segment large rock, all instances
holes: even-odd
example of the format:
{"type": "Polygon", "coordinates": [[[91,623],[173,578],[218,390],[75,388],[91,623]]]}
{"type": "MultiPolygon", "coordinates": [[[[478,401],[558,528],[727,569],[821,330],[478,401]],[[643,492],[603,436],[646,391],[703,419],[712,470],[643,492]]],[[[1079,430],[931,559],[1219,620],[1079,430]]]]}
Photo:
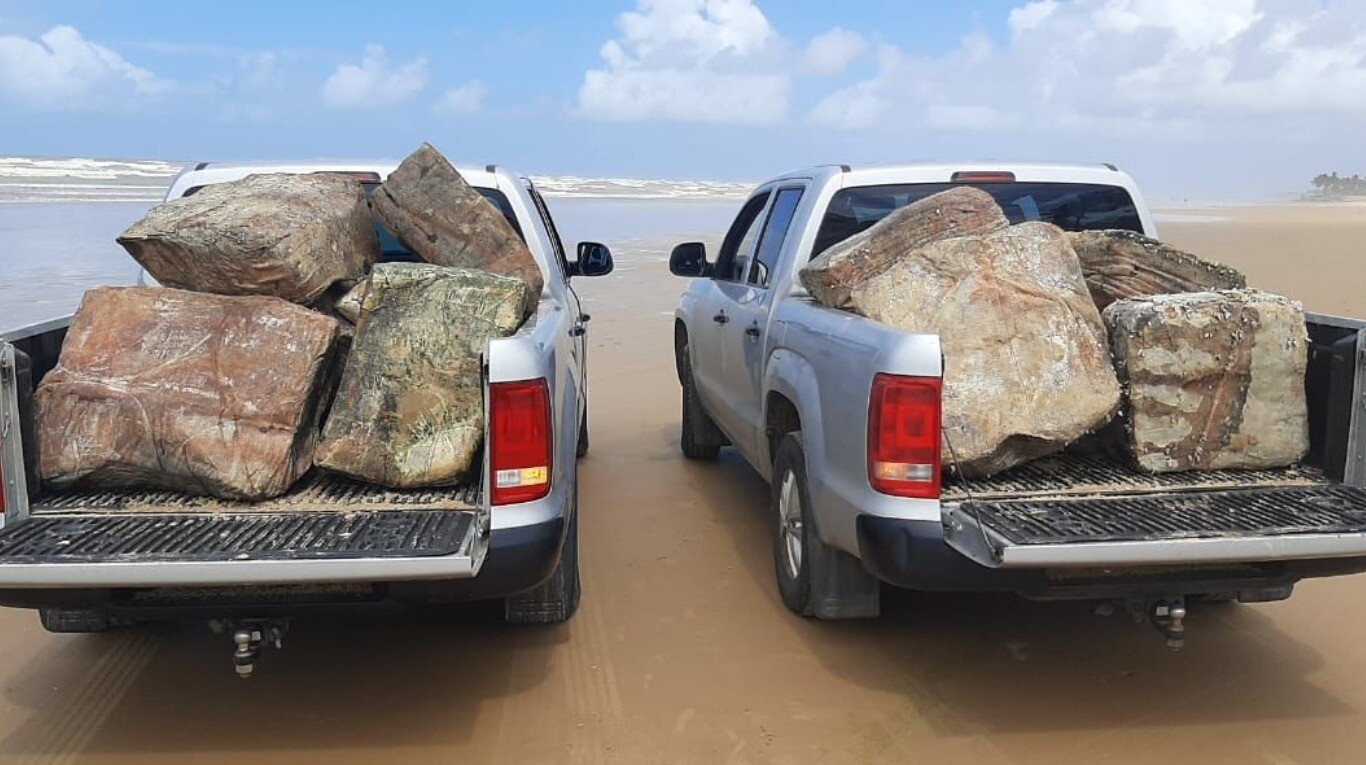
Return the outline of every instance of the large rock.
{"type": "Polygon", "coordinates": [[[1076,231],[1068,235],[1081,263],[1088,287],[1098,308],[1103,310],[1114,301],[1134,297],[1164,294],[1246,288],[1246,278],[1242,273],[1230,267],[1208,261],[1138,233],[1125,230],[1076,231]]]}
{"type": "Polygon", "coordinates": [[[307,305],[319,297],[335,282],[359,279],[379,256],[378,238],[359,182],[333,174],[265,174],[203,187],[197,193],[158,205],[120,236],[117,241],[163,286],[227,295],[267,295],[307,305]]]}
{"type": "Polygon", "coordinates": [[[1062,449],[1066,444],[1107,423],[1119,405],[1120,391],[1110,359],[1101,316],[1091,301],[1076,258],[1063,232],[1050,224],[1030,222],[989,234],[942,240],[913,251],[852,290],[850,298],[854,311],[901,330],[939,334],[945,362],[943,390],[944,465],[956,463],[967,476],[985,476],[1062,449]]]}
{"type": "Polygon", "coordinates": [[[437,265],[475,269],[524,280],[538,298],[544,285],[541,271],[523,240],[500,212],[464,180],[451,164],[433,147],[425,143],[402,162],[373,194],[372,205],[377,216],[404,246],[427,262],[437,265]]]}
{"type": "Polygon", "coordinates": [[[480,361],[488,340],[514,334],[534,299],[525,282],[480,271],[407,263],[377,265],[364,294],[357,332],[337,396],[314,458],[318,465],[374,483],[399,488],[439,485],[458,481],[473,468],[483,437],[483,396],[480,361]]]}
{"type": "Polygon", "coordinates": [[[36,393],[42,479],[57,488],[87,483],[99,486],[147,486],[241,500],[260,500],[284,494],[310,467],[337,331],[337,321],[280,299],[263,297],[228,297],[149,287],[97,288],[87,292],[64,343],[58,367],[46,376],[36,393]]]}
{"type": "Polygon", "coordinates": [[[1128,438],[1137,466],[1151,473],[1201,469],[1264,469],[1297,463],[1308,450],[1307,409],[1304,384],[1307,361],[1307,340],[1302,305],[1286,298],[1253,291],[1222,291],[1137,298],[1115,302],[1105,312],[1116,364],[1128,393],[1128,438]]]}
{"type": "Polygon", "coordinates": [[[960,236],[988,234],[1006,227],[1008,222],[1001,208],[989,194],[975,187],[961,186],[929,196],[893,212],[873,226],[826,249],[801,270],[799,276],[804,286],[821,303],[833,308],[850,308],[850,293],[859,285],[881,272],[906,254],[935,241],[960,236]]]}

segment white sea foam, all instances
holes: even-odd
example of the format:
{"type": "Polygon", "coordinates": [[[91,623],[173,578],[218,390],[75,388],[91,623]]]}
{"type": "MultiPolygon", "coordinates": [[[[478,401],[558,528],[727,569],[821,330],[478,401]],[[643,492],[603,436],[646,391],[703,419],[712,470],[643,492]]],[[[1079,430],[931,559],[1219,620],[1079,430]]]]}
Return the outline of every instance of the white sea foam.
{"type": "Polygon", "coordinates": [[[102,160],[86,158],[52,158],[0,157],[0,178],[35,178],[113,180],[123,178],[170,178],[182,168],[182,164],[156,160],[102,160]]]}
{"type": "Polygon", "coordinates": [[[753,184],[715,181],[604,178],[600,179],[571,176],[560,176],[554,177],[534,176],[530,179],[545,196],[576,198],[665,199],[744,199],[753,188],[753,184]]]}
{"type": "MultiPolygon", "coordinates": [[[[170,180],[184,165],[168,161],[76,158],[0,157],[0,202],[85,201],[158,201],[170,180]]],[[[591,178],[576,176],[535,176],[532,180],[545,196],[582,199],[723,200],[742,199],[749,194],[753,184],[745,183],[684,180],[613,178],[591,178]]]]}

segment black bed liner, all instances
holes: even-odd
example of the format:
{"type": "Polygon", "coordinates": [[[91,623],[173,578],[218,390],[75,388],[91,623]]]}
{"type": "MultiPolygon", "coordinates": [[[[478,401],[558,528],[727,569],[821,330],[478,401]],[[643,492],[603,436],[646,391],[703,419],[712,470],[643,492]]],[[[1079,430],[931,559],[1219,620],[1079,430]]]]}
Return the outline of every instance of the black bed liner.
{"type": "Polygon", "coordinates": [[[963,510],[980,517],[981,523],[1011,543],[1019,545],[1142,541],[1303,534],[1333,534],[1360,533],[1366,526],[1366,490],[1340,485],[1322,485],[1210,491],[1205,490],[1091,498],[1028,499],[963,503],[963,510]]]}
{"type": "Polygon", "coordinates": [[[134,489],[46,491],[30,506],[33,514],[98,512],[239,513],[283,513],[341,511],[386,511],[408,509],[470,510],[480,508],[483,500],[482,482],[476,479],[456,486],[399,490],[371,485],[336,475],[313,472],[304,478],[283,497],[262,502],[238,502],[155,489],[134,489]]]}
{"type": "Polygon", "coordinates": [[[477,513],[427,509],[350,512],[268,513],[138,513],[94,515],[39,515],[0,531],[0,558],[6,563],[93,563],[133,560],[138,562],[280,560],[433,556],[461,553],[474,536],[471,531],[477,520],[477,513]]]}

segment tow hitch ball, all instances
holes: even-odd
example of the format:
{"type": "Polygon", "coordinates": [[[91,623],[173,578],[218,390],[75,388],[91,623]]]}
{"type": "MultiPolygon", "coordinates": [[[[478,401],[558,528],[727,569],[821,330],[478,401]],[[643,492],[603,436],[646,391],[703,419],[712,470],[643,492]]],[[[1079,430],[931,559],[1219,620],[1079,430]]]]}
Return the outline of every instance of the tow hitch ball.
{"type": "Polygon", "coordinates": [[[278,649],[282,648],[282,638],[288,627],[287,621],[279,620],[264,621],[252,620],[232,622],[211,622],[211,627],[216,633],[231,630],[234,645],[233,662],[235,673],[242,678],[251,677],[254,672],[256,663],[263,648],[268,645],[278,649]]]}
{"type": "Polygon", "coordinates": [[[1184,621],[1187,615],[1187,610],[1182,596],[1151,601],[1147,607],[1149,621],[1166,639],[1168,648],[1174,651],[1184,647],[1185,637],[1185,626],[1184,621]]]}
{"type": "MultiPolygon", "coordinates": [[[[1184,647],[1185,637],[1185,619],[1187,615],[1184,597],[1179,596],[1152,600],[1129,599],[1122,602],[1136,623],[1141,623],[1146,619],[1165,637],[1168,648],[1174,651],[1184,647]]],[[[1114,613],[1115,605],[1111,602],[1100,602],[1095,609],[1096,615],[1108,616],[1114,613]]]]}

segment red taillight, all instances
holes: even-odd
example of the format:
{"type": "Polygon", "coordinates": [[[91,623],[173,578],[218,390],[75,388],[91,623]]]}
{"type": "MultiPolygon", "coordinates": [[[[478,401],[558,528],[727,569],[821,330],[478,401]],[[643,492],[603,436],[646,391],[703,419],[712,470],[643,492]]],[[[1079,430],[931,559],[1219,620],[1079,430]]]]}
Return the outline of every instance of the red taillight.
{"type": "Polygon", "coordinates": [[[552,464],[552,442],[551,411],[547,382],[543,379],[528,381],[491,384],[489,394],[491,499],[492,505],[503,505],[540,499],[549,493],[552,464]]]}
{"type": "Polygon", "coordinates": [[[951,182],[958,183],[1012,183],[1016,181],[1016,177],[1013,172],[1003,171],[958,171],[951,176],[951,182]]]}
{"type": "Polygon", "coordinates": [[[871,486],[877,491],[895,496],[934,499],[940,496],[941,379],[880,374],[874,377],[870,398],[868,424],[868,475],[871,486]]]}

